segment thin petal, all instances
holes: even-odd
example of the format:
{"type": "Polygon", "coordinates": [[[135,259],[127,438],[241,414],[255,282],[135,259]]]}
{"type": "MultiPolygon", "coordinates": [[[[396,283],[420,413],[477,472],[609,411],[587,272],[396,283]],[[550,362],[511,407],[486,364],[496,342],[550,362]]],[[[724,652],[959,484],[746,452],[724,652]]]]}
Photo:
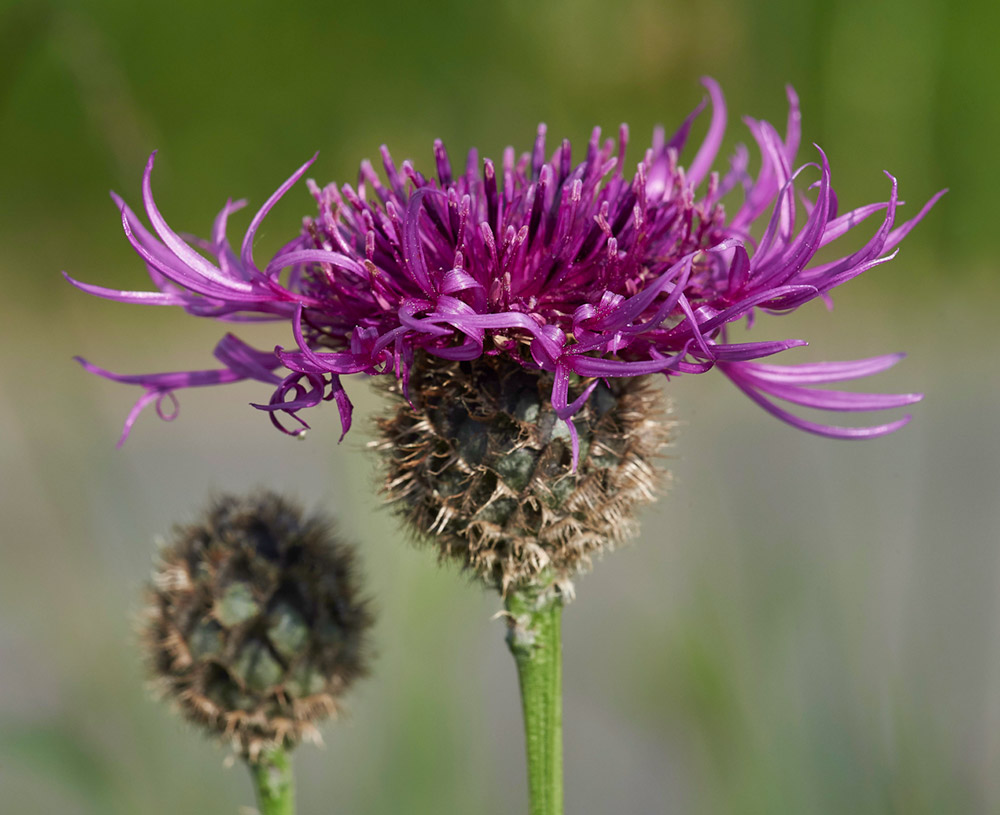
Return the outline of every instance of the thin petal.
{"type": "Polygon", "coordinates": [[[91,284],[84,283],[76,280],[63,270],[63,277],[75,287],[91,295],[126,303],[157,305],[184,305],[184,298],[172,292],[154,292],[115,290],[91,284]]]}
{"type": "Polygon", "coordinates": [[[726,125],[727,113],[724,98],[718,83],[710,77],[703,77],[701,81],[708,91],[712,101],[712,117],[708,132],[687,172],[687,178],[692,188],[696,188],[708,173],[717,155],[722,142],[726,125]]]}
{"type": "Polygon", "coordinates": [[[766,398],[755,389],[737,379],[731,378],[735,385],[750,398],[768,412],[783,421],[801,430],[829,438],[844,439],[868,439],[890,434],[906,425],[913,418],[908,414],[896,421],[878,425],[863,427],[841,427],[816,423],[797,416],[781,408],[766,398]]]}
{"type": "Polygon", "coordinates": [[[256,270],[252,253],[252,245],[258,228],[263,220],[277,202],[305,173],[318,157],[318,152],[313,157],[296,170],[266,201],[253,218],[244,237],[241,248],[241,258],[245,267],[249,270],[256,270]]]}
{"type": "Polygon", "coordinates": [[[151,223],[165,245],[191,270],[225,290],[247,293],[251,291],[250,285],[242,280],[238,280],[224,274],[182,240],[180,236],[169,227],[156,206],[152,193],[150,180],[156,154],[154,150],[147,163],[142,182],[143,199],[146,210],[151,223]]]}

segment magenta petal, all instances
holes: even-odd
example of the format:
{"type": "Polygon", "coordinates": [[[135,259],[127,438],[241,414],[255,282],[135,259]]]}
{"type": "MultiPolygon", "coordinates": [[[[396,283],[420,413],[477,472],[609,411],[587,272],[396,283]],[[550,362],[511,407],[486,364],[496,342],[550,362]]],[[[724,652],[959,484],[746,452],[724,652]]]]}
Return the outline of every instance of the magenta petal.
{"type": "Polygon", "coordinates": [[[267,264],[264,274],[269,278],[274,277],[283,269],[292,266],[308,263],[322,263],[329,264],[338,269],[355,274],[361,278],[366,278],[366,273],[363,266],[357,261],[338,252],[314,249],[298,249],[279,254],[267,264]]]}
{"type": "Polygon", "coordinates": [[[725,102],[721,89],[716,81],[709,77],[702,77],[702,84],[708,89],[712,102],[712,118],[707,135],[690,166],[687,176],[688,181],[693,188],[698,186],[711,167],[721,145],[726,125],[727,114],[725,102]]]}
{"type": "Polygon", "coordinates": [[[801,140],[801,114],[798,95],[791,85],[786,85],[786,94],[789,104],[789,111],[787,119],[786,134],[784,145],[786,157],[789,163],[793,163],[801,140]]]}
{"type": "Polygon", "coordinates": [[[107,299],[129,303],[155,305],[183,305],[185,299],[172,292],[153,292],[114,290],[91,284],[83,283],[74,279],[63,270],[63,277],[75,287],[89,294],[107,299]]]}
{"type": "Polygon", "coordinates": [[[246,268],[252,270],[256,269],[252,254],[252,244],[258,228],[263,220],[280,198],[303,176],[306,171],[315,161],[318,156],[317,152],[305,163],[301,166],[272,194],[254,216],[242,242],[241,251],[241,258],[246,268]]]}
{"type": "Polygon", "coordinates": [[[842,362],[826,362],[779,366],[756,363],[746,367],[753,372],[754,377],[759,380],[797,385],[829,383],[866,377],[887,370],[905,358],[905,354],[897,353],[859,360],[842,362]]]}
{"type": "Polygon", "coordinates": [[[229,370],[208,370],[135,375],[116,374],[92,364],[81,357],[73,357],[86,371],[120,383],[140,385],[159,390],[171,390],[184,387],[195,387],[231,383],[245,378],[229,370]]]}
{"type": "MultiPolygon", "coordinates": [[[[833,411],[864,411],[883,410],[910,405],[922,399],[923,394],[884,394],[810,389],[772,384],[766,387],[757,386],[771,395],[802,406],[833,411]]],[[[753,382],[752,377],[745,377],[746,381],[753,382]]]]}
{"type": "Polygon", "coordinates": [[[873,214],[888,207],[889,203],[874,203],[853,210],[827,222],[820,245],[824,246],[842,236],[861,223],[873,214]]]}
{"type": "Polygon", "coordinates": [[[908,414],[896,421],[873,426],[861,427],[842,427],[820,424],[803,419],[777,406],[754,389],[739,381],[734,379],[734,383],[750,398],[772,415],[789,424],[804,431],[830,438],[845,439],[868,439],[890,434],[906,425],[913,418],[908,414]]]}
{"type": "Polygon", "coordinates": [[[280,366],[281,362],[273,352],[264,352],[253,348],[232,334],[227,334],[217,345],[213,353],[227,368],[235,373],[244,377],[274,384],[280,383],[281,379],[273,373],[274,369],[280,366]]]}
{"type": "Polygon", "coordinates": [[[151,223],[165,245],[187,266],[194,272],[225,290],[250,293],[249,283],[224,275],[184,241],[169,227],[156,206],[152,193],[150,181],[156,153],[154,152],[148,160],[143,178],[143,198],[145,207],[151,223]]]}
{"type": "Polygon", "coordinates": [[[712,357],[722,361],[732,362],[756,359],[772,355],[796,347],[808,345],[804,340],[789,340],[741,343],[712,344],[712,357]]]}
{"type": "Polygon", "coordinates": [[[887,237],[885,242],[884,251],[888,251],[896,247],[902,240],[925,216],[930,211],[940,198],[948,192],[948,189],[943,189],[931,197],[931,198],[921,209],[916,216],[893,230],[887,237]]]}

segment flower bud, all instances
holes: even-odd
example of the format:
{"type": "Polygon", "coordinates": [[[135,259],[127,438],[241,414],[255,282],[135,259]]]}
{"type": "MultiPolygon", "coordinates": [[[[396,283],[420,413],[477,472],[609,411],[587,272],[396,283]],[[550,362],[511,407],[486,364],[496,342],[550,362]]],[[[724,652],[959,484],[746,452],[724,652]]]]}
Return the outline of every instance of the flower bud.
{"type": "Polygon", "coordinates": [[[231,744],[242,755],[254,761],[263,748],[293,746],[303,739],[319,740],[316,722],[337,712],[341,695],[356,677],[366,674],[367,634],[373,618],[359,594],[352,550],[335,537],[328,519],[303,516],[302,510],[274,493],[262,492],[246,497],[225,496],[214,500],[199,524],[178,526],[160,553],[161,561],[148,588],[141,640],[156,689],[175,702],[184,716],[231,744]]]}

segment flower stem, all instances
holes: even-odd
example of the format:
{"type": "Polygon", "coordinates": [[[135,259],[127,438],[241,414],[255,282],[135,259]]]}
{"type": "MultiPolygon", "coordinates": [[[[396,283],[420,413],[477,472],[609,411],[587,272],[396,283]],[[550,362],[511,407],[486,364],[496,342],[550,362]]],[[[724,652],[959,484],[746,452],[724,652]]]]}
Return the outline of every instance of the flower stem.
{"type": "Polygon", "coordinates": [[[294,790],[291,763],[288,755],[283,748],[280,747],[261,752],[256,761],[247,761],[253,779],[258,805],[261,815],[294,815],[294,790]]]}
{"type": "Polygon", "coordinates": [[[506,600],[509,623],[507,642],[517,664],[524,717],[531,815],[563,815],[562,707],[561,622],[562,601],[558,595],[540,594],[527,589],[509,594],[506,600]]]}

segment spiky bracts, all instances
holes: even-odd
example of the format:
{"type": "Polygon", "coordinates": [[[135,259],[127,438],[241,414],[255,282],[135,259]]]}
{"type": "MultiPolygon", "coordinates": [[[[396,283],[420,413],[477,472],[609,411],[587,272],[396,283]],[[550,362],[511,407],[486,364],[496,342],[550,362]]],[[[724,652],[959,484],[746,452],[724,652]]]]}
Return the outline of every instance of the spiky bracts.
{"type": "Polygon", "coordinates": [[[656,462],[669,434],[666,398],[651,377],[607,380],[585,395],[586,384],[576,379],[569,384],[569,399],[585,398],[573,420],[579,434],[579,464],[573,471],[571,439],[550,401],[552,374],[528,371],[504,356],[488,356],[469,362],[453,362],[419,354],[412,369],[408,403],[395,387],[396,404],[388,415],[378,421],[380,438],[375,444],[384,456],[386,496],[418,537],[437,545],[443,558],[454,559],[505,594],[541,580],[569,589],[571,577],[590,566],[592,556],[632,537],[637,532],[636,508],[655,498],[668,476],[656,462]]]}
{"type": "Polygon", "coordinates": [[[225,496],[215,499],[199,523],[175,528],[172,539],[161,548],[161,561],[148,588],[141,640],[156,689],[175,702],[184,716],[224,740],[251,762],[267,748],[293,746],[303,739],[319,740],[315,723],[337,712],[341,695],[354,679],[366,673],[366,634],[373,620],[356,584],[353,551],[337,539],[328,520],[320,516],[304,517],[301,509],[274,493],[262,492],[246,497],[225,496]]]}

